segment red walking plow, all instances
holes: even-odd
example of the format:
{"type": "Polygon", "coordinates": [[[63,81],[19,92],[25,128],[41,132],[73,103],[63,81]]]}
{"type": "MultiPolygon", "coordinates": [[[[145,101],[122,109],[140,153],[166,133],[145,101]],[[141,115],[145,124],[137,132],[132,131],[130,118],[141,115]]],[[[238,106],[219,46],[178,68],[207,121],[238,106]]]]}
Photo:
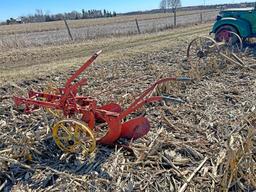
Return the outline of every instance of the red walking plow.
{"type": "Polygon", "coordinates": [[[78,89],[88,83],[86,78],[76,81],[78,77],[99,55],[101,50],[90,57],[66,82],[64,88],[56,88],[49,90],[46,92],[29,91],[27,98],[14,96],[15,105],[21,105],[25,106],[25,112],[29,113],[40,108],[45,108],[53,114],[63,119],[55,124],[52,129],[52,134],[55,141],[59,148],[66,152],[81,152],[85,154],[92,153],[95,149],[96,143],[105,144],[111,144],[120,138],[125,138],[134,140],[140,138],[149,132],[150,126],[148,119],[142,116],[136,117],[125,122],[126,117],[137,110],[145,104],[165,100],[180,102],[182,102],[182,100],[171,97],[159,96],[152,96],[152,93],[159,84],[170,81],[185,81],[190,79],[184,77],[178,78],[166,78],[157,81],[142,93],[127,109],[123,109],[118,103],[110,103],[106,105],[100,106],[97,103],[97,99],[89,96],[82,96],[78,94],[78,89]],[[101,132],[104,128],[108,130],[101,137],[97,137],[97,133],[101,132]]]}

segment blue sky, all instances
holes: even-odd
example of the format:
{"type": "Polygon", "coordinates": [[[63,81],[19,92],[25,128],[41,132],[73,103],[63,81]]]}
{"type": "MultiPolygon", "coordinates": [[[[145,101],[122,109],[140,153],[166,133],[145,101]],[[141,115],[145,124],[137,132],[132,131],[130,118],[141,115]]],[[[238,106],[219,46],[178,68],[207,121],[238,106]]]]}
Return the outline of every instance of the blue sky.
{"type": "MultiPolygon", "coordinates": [[[[40,9],[44,11],[48,11],[53,14],[58,13],[66,12],[74,10],[79,11],[82,9],[106,9],[111,11],[122,12],[134,11],[143,10],[148,10],[158,8],[160,0],[116,0],[0,0],[0,20],[2,21],[8,18],[13,17],[15,18],[19,16],[33,14],[35,11],[35,9],[40,9]]],[[[245,2],[239,0],[205,0],[205,4],[215,4],[228,3],[232,3],[245,2]]],[[[204,0],[181,0],[182,6],[199,5],[204,3],[204,0]]],[[[247,0],[247,2],[253,2],[253,0],[247,0]]]]}

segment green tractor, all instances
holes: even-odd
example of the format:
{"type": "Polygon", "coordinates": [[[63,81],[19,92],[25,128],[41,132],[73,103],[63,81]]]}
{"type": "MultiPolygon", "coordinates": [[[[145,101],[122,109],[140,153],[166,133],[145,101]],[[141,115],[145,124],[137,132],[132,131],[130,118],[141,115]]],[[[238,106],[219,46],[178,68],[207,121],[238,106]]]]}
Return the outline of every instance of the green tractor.
{"type": "Polygon", "coordinates": [[[231,32],[235,33],[243,40],[247,38],[256,37],[256,8],[239,8],[235,9],[230,9],[224,10],[219,13],[213,26],[210,34],[213,33],[215,34],[215,39],[217,42],[224,41],[231,41],[234,43],[238,41],[238,40],[237,36],[231,35],[230,31],[231,32]]]}

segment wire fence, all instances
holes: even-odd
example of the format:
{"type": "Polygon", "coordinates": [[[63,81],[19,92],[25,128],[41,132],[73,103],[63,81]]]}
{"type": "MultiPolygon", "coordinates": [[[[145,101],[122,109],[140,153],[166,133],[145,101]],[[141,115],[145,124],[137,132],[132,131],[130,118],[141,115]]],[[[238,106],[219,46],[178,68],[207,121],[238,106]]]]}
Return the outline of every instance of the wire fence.
{"type": "Polygon", "coordinates": [[[185,26],[191,24],[197,24],[206,22],[214,20],[219,10],[210,10],[206,11],[199,11],[197,12],[177,15],[176,21],[178,25],[174,26],[174,17],[169,15],[153,18],[144,18],[132,19],[121,21],[104,24],[97,24],[84,27],[76,28],[70,27],[68,33],[65,28],[57,30],[46,31],[36,32],[31,32],[9,35],[4,35],[0,36],[0,48],[3,49],[24,47],[39,46],[47,44],[58,44],[69,41],[73,39],[74,41],[90,39],[101,37],[112,36],[131,35],[141,33],[145,33],[156,32],[181,26],[185,26]]]}

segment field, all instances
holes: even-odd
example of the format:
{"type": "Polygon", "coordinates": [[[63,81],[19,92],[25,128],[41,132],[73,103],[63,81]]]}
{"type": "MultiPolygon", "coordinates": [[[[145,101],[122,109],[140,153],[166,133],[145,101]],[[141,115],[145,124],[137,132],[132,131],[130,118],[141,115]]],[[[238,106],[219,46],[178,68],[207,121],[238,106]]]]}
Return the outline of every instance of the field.
{"type": "MultiPolygon", "coordinates": [[[[206,35],[210,32],[211,22],[197,25],[191,25],[174,29],[138,35],[96,38],[92,40],[86,39],[82,41],[54,43],[43,43],[39,45],[9,48],[0,53],[0,153],[0,190],[25,191],[185,191],[256,191],[256,146],[255,131],[256,127],[255,116],[256,75],[254,69],[240,67],[231,63],[221,70],[213,69],[210,73],[198,75],[195,71],[184,70],[182,66],[189,63],[186,57],[186,50],[189,42],[194,38],[200,35],[206,35]],[[32,114],[25,114],[15,107],[11,99],[11,95],[22,95],[29,89],[43,90],[50,81],[63,86],[64,82],[91,54],[100,49],[104,50],[102,54],[97,60],[83,75],[88,77],[89,84],[81,89],[82,94],[96,97],[100,104],[116,101],[126,108],[135,98],[142,91],[159,78],[181,75],[191,77],[192,81],[185,83],[170,83],[160,87],[156,94],[166,94],[183,99],[185,104],[156,103],[147,105],[132,115],[146,114],[151,124],[151,130],[146,136],[129,144],[129,148],[122,145],[125,141],[119,141],[119,145],[109,146],[98,145],[94,155],[85,159],[79,154],[65,154],[57,148],[51,135],[50,128],[56,120],[42,109],[32,114]]],[[[245,62],[256,61],[249,52],[239,55],[245,62]]],[[[1,33],[7,33],[4,29],[1,33]]]]}
{"type": "MultiPolygon", "coordinates": [[[[163,14],[149,14],[129,16],[121,16],[110,18],[106,18],[83,20],[68,21],[73,38],[78,42],[89,39],[103,37],[127,35],[137,34],[138,32],[135,21],[136,17],[138,20],[141,33],[156,32],[174,27],[173,26],[173,14],[169,13],[163,14]]],[[[2,26],[0,28],[0,50],[6,51],[15,48],[24,48],[33,46],[41,46],[47,44],[49,45],[66,43],[70,40],[63,21],[57,21],[57,22],[22,24],[2,26]]],[[[177,25],[181,26],[189,24],[204,22],[212,20],[216,17],[217,10],[204,10],[202,11],[189,11],[179,12],[177,18],[177,25]]]]}

